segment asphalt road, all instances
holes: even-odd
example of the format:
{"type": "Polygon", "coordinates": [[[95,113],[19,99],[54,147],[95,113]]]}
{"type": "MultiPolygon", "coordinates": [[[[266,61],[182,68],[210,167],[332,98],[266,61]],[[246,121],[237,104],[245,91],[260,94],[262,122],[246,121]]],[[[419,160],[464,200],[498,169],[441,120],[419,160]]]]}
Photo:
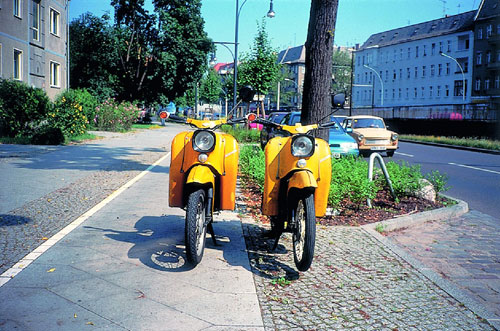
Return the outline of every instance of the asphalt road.
{"type": "Polygon", "coordinates": [[[445,194],[465,201],[469,203],[469,208],[494,216],[500,215],[500,155],[496,155],[439,147],[404,142],[400,142],[400,147],[392,159],[395,161],[405,161],[411,164],[420,164],[423,172],[428,173],[436,170],[449,176],[448,183],[450,188],[445,194]]]}

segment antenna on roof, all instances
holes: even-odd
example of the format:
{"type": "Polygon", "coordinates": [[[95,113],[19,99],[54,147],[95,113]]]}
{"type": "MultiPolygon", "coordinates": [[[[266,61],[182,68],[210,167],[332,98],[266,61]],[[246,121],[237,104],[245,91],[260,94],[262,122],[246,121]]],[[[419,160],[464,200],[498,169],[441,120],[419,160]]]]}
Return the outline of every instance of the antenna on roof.
{"type": "Polygon", "coordinates": [[[460,10],[461,4],[460,3],[456,6],[458,7],[457,14],[460,14],[460,10]]]}
{"type": "Polygon", "coordinates": [[[447,1],[445,0],[438,0],[441,1],[443,4],[443,17],[446,17],[446,5],[447,1]]]}

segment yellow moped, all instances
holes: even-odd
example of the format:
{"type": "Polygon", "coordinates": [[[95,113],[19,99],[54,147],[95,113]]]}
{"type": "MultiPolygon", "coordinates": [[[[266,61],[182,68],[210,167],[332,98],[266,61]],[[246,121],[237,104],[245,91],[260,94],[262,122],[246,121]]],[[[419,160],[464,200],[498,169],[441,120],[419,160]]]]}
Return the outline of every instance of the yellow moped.
{"type": "Polygon", "coordinates": [[[322,139],[316,138],[309,133],[314,130],[334,126],[335,122],[302,126],[299,122],[293,126],[277,124],[259,117],[255,122],[280,130],[285,136],[271,138],[265,148],[265,178],[262,205],[262,214],[270,216],[271,228],[271,234],[275,239],[273,250],[277,247],[281,234],[285,232],[292,232],[294,261],[298,270],[303,271],[308,270],[312,263],[314,252],[316,228],[316,217],[325,216],[331,179],[331,152],[328,143],[322,139]]]}
{"type": "MultiPolygon", "coordinates": [[[[196,130],[181,132],[174,137],[171,147],[171,159],[169,175],[169,206],[186,209],[185,239],[187,262],[196,265],[202,260],[205,246],[206,232],[209,231],[215,246],[216,242],[212,224],[214,212],[225,210],[235,210],[235,192],[238,167],[239,147],[235,137],[215,130],[224,124],[246,123],[246,118],[212,120],[184,119],[171,115],[168,120],[180,123],[186,123],[196,128],[196,130]]],[[[240,91],[240,96],[245,102],[253,97],[253,91],[240,91]]]]}

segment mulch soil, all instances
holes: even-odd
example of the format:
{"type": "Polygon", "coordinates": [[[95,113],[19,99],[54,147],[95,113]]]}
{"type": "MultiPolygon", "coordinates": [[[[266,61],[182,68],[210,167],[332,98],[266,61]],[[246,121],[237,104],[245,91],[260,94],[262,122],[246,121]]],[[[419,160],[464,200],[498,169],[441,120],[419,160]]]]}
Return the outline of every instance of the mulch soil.
{"type": "MultiPolygon", "coordinates": [[[[444,206],[444,199],[439,199],[435,202],[411,196],[401,198],[398,202],[395,202],[388,190],[383,190],[378,192],[376,198],[372,200],[372,208],[368,208],[365,202],[360,205],[354,204],[347,199],[342,202],[339,210],[332,215],[319,218],[318,221],[321,225],[331,225],[358,226],[381,221],[391,219],[397,216],[406,215],[429,210],[440,208],[444,206]]],[[[250,215],[255,220],[259,221],[264,224],[269,224],[269,218],[261,213],[261,207],[262,195],[258,186],[250,181],[242,178],[241,192],[246,205],[246,213],[250,215]]]]}

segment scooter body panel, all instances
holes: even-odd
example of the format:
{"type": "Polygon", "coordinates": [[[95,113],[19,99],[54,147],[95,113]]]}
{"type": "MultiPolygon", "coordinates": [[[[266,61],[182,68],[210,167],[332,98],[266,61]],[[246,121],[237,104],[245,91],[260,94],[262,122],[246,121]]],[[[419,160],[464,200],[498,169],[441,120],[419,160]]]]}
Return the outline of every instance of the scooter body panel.
{"type": "Polygon", "coordinates": [[[297,167],[297,161],[302,158],[291,155],[291,137],[275,137],[269,141],[265,148],[266,171],[265,178],[262,211],[264,215],[273,216],[277,216],[279,212],[279,193],[281,180],[287,180],[288,190],[292,187],[301,188],[315,187],[315,208],[317,217],[324,216],[326,210],[328,195],[331,179],[331,154],[330,149],[326,141],[319,139],[315,139],[315,152],[312,156],[303,158],[306,160],[306,166],[302,168],[297,167]]]}

